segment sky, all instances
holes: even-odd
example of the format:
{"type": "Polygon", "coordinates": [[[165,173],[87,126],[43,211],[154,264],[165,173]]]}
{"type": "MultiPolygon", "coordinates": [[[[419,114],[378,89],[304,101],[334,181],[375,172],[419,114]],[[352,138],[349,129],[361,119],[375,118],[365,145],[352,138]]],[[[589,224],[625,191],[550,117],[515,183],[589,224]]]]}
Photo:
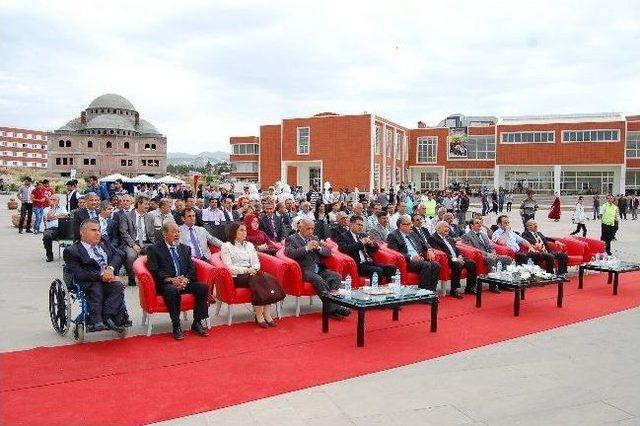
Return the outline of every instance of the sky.
{"type": "Polygon", "coordinates": [[[104,93],[117,93],[129,99],[143,118],[154,124],[167,137],[169,152],[229,151],[229,136],[259,135],[259,125],[278,123],[282,118],[303,117],[326,111],[344,114],[375,113],[412,129],[421,120],[432,126],[451,113],[504,116],[509,115],[594,112],[640,113],[640,0],[436,1],[190,1],[58,1],[0,0],[0,125],[46,130],[56,129],[81,113],[93,99],[104,93]]]}

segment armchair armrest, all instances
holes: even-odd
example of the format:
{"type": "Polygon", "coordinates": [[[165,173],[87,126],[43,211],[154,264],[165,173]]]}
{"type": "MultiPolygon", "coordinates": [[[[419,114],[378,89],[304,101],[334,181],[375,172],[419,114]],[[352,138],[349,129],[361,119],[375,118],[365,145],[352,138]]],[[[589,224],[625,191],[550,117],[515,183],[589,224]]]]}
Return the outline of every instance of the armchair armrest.
{"type": "Polygon", "coordinates": [[[492,241],[491,240],[491,244],[494,249],[498,255],[508,256],[512,258],[513,259],[515,259],[515,255],[514,251],[510,248],[506,246],[498,244],[492,241]]]}
{"type": "Polygon", "coordinates": [[[147,257],[145,256],[141,256],[133,263],[133,270],[139,284],[139,300],[141,308],[146,312],[153,312],[155,307],[157,294],[155,281],[146,265],[147,257]]]}
{"type": "Polygon", "coordinates": [[[212,296],[214,285],[215,279],[215,275],[216,271],[212,264],[206,262],[199,259],[193,259],[195,265],[196,279],[198,281],[207,284],[209,288],[208,294],[212,296]]]}
{"type": "Polygon", "coordinates": [[[276,278],[281,285],[284,283],[287,272],[289,268],[286,262],[278,258],[264,253],[258,252],[258,257],[260,261],[261,269],[262,270],[276,277],[276,278]]]}
{"type": "Polygon", "coordinates": [[[210,260],[214,270],[212,274],[214,284],[212,287],[212,295],[215,288],[215,298],[222,300],[232,300],[235,293],[235,288],[233,284],[233,277],[230,270],[222,261],[219,254],[215,253],[210,260]]]}

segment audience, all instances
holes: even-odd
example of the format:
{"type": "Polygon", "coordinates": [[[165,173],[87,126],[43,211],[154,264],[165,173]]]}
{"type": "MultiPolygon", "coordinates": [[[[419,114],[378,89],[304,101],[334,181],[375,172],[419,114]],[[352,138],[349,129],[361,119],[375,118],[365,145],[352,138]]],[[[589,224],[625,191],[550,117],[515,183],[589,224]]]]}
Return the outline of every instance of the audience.
{"type": "Polygon", "coordinates": [[[43,214],[44,226],[43,239],[43,243],[45,250],[46,258],[46,262],[53,262],[53,257],[52,242],[59,237],[58,227],[60,219],[69,217],[66,209],[59,205],[59,200],[57,195],[53,195],[49,197],[49,206],[44,209],[43,214]]]}
{"type": "Polygon", "coordinates": [[[474,261],[468,259],[464,259],[460,253],[453,238],[451,237],[449,223],[446,221],[441,221],[436,224],[436,232],[429,237],[429,243],[435,248],[440,250],[446,254],[448,259],[449,265],[451,269],[451,285],[450,296],[457,298],[463,298],[460,289],[461,270],[465,269],[467,273],[467,277],[465,293],[470,294],[475,294],[476,288],[476,265],[474,261]]]}

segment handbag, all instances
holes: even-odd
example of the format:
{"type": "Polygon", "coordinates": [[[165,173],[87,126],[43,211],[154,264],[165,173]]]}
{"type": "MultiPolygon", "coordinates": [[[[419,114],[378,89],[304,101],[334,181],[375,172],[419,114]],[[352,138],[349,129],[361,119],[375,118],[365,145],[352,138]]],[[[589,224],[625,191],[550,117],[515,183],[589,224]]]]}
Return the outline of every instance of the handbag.
{"type": "Polygon", "coordinates": [[[250,276],[248,285],[251,291],[252,299],[251,303],[255,306],[263,306],[276,303],[284,299],[286,295],[276,279],[276,278],[269,274],[260,271],[255,274],[250,276]]]}

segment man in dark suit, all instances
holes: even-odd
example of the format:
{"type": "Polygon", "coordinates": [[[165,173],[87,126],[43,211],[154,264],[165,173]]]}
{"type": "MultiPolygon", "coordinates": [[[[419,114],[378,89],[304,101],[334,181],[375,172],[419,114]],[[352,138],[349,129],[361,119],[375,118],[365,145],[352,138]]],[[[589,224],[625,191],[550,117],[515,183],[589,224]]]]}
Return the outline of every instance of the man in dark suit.
{"type": "Polygon", "coordinates": [[[230,198],[225,198],[223,202],[222,209],[223,214],[226,222],[240,221],[242,220],[241,215],[237,210],[233,208],[233,200],[230,198]]]}
{"type": "Polygon", "coordinates": [[[120,219],[119,226],[120,237],[121,243],[120,248],[126,255],[126,262],[125,266],[128,274],[128,285],[135,286],[135,278],[132,267],[134,262],[138,255],[145,254],[146,247],[155,243],[155,230],[152,216],[148,213],[149,199],[145,196],[137,196],[133,211],[124,213],[120,219]]]}
{"type": "Polygon", "coordinates": [[[275,213],[275,208],[273,202],[269,201],[264,203],[264,213],[260,215],[259,222],[260,229],[263,230],[272,241],[279,242],[283,239],[283,226],[281,217],[277,216],[275,213]]]}
{"type": "Polygon", "coordinates": [[[387,245],[391,249],[401,253],[406,259],[408,270],[420,274],[419,287],[425,289],[436,291],[440,270],[440,266],[435,260],[435,253],[427,242],[424,242],[412,234],[412,228],[413,224],[410,216],[406,215],[401,215],[396,222],[396,229],[387,236],[387,245]]]}
{"type": "Polygon", "coordinates": [[[66,186],[67,191],[66,200],[66,211],[70,212],[77,209],[78,207],[77,183],[74,179],[67,181],[66,186]]]}
{"type": "Polygon", "coordinates": [[[467,281],[465,289],[465,293],[470,294],[475,294],[476,288],[476,267],[475,262],[463,258],[456,247],[454,239],[449,236],[450,229],[449,224],[445,221],[441,221],[436,224],[436,232],[430,237],[429,241],[432,246],[442,251],[447,255],[451,272],[451,285],[450,296],[461,299],[462,297],[460,290],[460,280],[462,269],[466,269],[467,273],[467,281]]]}
{"type": "MultiPolygon", "coordinates": [[[[179,226],[183,224],[182,212],[185,210],[186,206],[185,205],[185,201],[179,199],[174,201],[174,208],[171,212],[174,218],[175,223],[179,226]]],[[[197,220],[197,215],[196,217],[196,222],[197,220]]],[[[203,225],[199,225],[197,226],[201,226],[203,225]]]]}
{"type": "Polygon", "coordinates": [[[100,331],[108,328],[120,332],[131,325],[124,303],[124,287],[113,272],[121,267],[122,259],[110,243],[105,239],[101,237],[99,224],[97,220],[87,219],[80,224],[80,240],[64,250],[63,255],[64,260],[72,275],[82,288],[87,298],[89,314],[88,312],[87,331],[100,331]]]}
{"type": "Polygon", "coordinates": [[[458,241],[464,233],[460,226],[454,222],[455,217],[453,213],[447,213],[444,214],[444,219],[449,225],[449,231],[448,235],[456,241],[458,241]]]}
{"type": "Polygon", "coordinates": [[[100,226],[100,231],[102,236],[108,239],[110,243],[116,247],[118,247],[120,243],[119,232],[118,226],[115,221],[111,218],[113,211],[113,207],[109,201],[102,201],[100,205],[97,210],[98,214],[98,219],[100,226]]]}
{"type": "Polygon", "coordinates": [[[537,251],[529,253],[529,255],[535,263],[540,265],[544,264],[547,272],[554,273],[554,260],[558,262],[557,275],[563,275],[567,274],[568,257],[566,253],[561,251],[551,251],[547,245],[547,241],[553,241],[562,251],[565,246],[561,241],[546,237],[542,233],[538,231],[538,223],[533,219],[526,221],[526,229],[521,236],[531,244],[537,251]]]}
{"type": "Polygon", "coordinates": [[[207,301],[209,288],[206,284],[196,281],[195,266],[191,256],[191,251],[189,247],[180,243],[180,231],[178,226],[171,221],[162,226],[163,240],[148,247],[147,265],[153,276],[158,293],[162,295],[170,315],[173,328],[173,337],[177,340],[182,340],[184,336],[180,321],[180,313],[181,295],[185,293],[192,293],[195,299],[194,310],[194,319],[190,329],[201,336],[209,336],[209,331],[201,322],[209,317],[207,301]]]}
{"type": "MultiPolygon", "coordinates": [[[[318,294],[322,294],[332,290],[338,289],[341,281],[340,275],[327,269],[320,262],[320,257],[327,257],[331,255],[330,249],[320,243],[313,234],[314,228],[314,222],[309,219],[301,219],[298,223],[298,233],[289,236],[285,241],[285,255],[295,260],[299,263],[302,270],[304,280],[310,282],[313,286],[318,294]]],[[[350,314],[349,309],[342,307],[337,307],[333,305],[329,306],[330,316],[336,319],[341,319],[350,314]]]]}
{"type": "Polygon", "coordinates": [[[424,216],[415,212],[412,217],[413,227],[411,233],[416,237],[422,241],[423,243],[428,244],[428,239],[430,236],[429,231],[423,226],[424,220],[424,216]]]}
{"type": "MultiPolygon", "coordinates": [[[[505,266],[512,263],[512,259],[508,256],[502,256],[497,254],[490,241],[487,235],[483,230],[483,220],[482,216],[472,218],[470,225],[470,230],[462,236],[462,242],[481,251],[483,258],[486,270],[490,271],[497,263],[499,261],[505,266]]],[[[495,293],[500,293],[499,287],[495,284],[491,284],[490,290],[495,293]]]]}
{"type": "Polygon", "coordinates": [[[340,211],[336,213],[336,222],[330,226],[330,235],[331,239],[335,242],[339,239],[342,234],[349,231],[349,221],[347,213],[343,212],[344,211],[340,211]]]}
{"type": "Polygon", "coordinates": [[[98,220],[98,216],[97,209],[100,203],[100,199],[98,195],[94,193],[88,193],[83,197],[85,201],[85,207],[77,209],[74,214],[73,217],[74,241],[79,241],[81,236],[80,233],[80,227],[83,221],[87,219],[91,219],[98,220]]]}
{"type": "Polygon", "coordinates": [[[364,224],[364,218],[354,214],[350,219],[350,230],[340,234],[336,242],[338,244],[339,250],[353,258],[357,266],[358,274],[363,276],[372,277],[374,273],[379,277],[386,277],[388,283],[391,281],[397,270],[395,266],[383,264],[377,264],[373,262],[372,256],[379,248],[379,244],[370,238],[363,232],[364,224]]]}

